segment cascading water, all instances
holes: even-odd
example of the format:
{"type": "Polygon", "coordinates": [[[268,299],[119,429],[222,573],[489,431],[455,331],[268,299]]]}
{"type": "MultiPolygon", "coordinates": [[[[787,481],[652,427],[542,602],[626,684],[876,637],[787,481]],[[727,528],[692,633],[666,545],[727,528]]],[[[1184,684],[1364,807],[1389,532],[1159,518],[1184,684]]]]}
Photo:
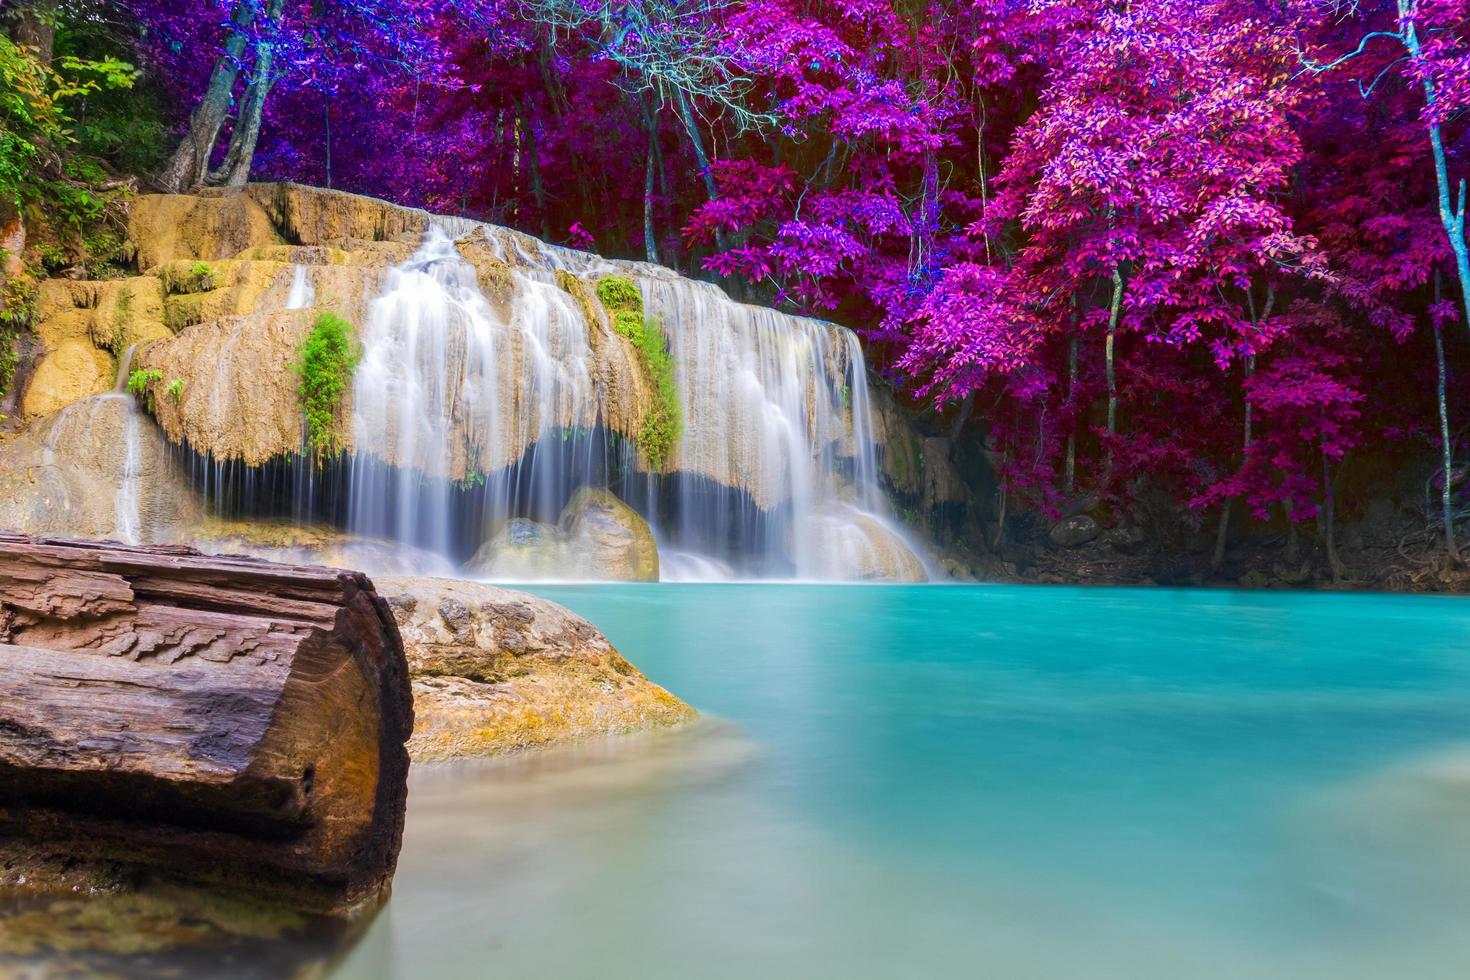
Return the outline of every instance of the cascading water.
{"type": "Polygon", "coordinates": [[[463,557],[481,542],[461,540],[465,491],[474,491],[482,512],[469,526],[496,527],[514,515],[553,520],[573,486],[606,479],[593,431],[598,417],[586,320],[576,302],[549,278],[510,271],[502,284],[506,301],[493,305],[478,285],[476,269],[464,260],[444,230],[434,228],[413,258],[390,273],[383,294],[371,304],[362,338],[364,354],[354,380],[352,436],[356,453],[349,481],[349,527],[357,533],[399,539],[440,554],[463,557]]]}
{"type": "Polygon", "coordinates": [[[139,413],[130,396],[125,393],[136,345],[130,345],[120,360],[113,394],[101,397],[126,400],[126,404],[122,409],[124,417],[122,426],[124,443],[122,464],[119,483],[114,495],[114,509],[117,535],[120,541],[130,544],[142,543],[140,492],[143,464],[139,413]]]}
{"type": "Polygon", "coordinates": [[[291,310],[307,308],[313,306],[315,302],[315,289],[309,277],[307,267],[299,264],[294,267],[292,283],[286,304],[286,309],[291,310]]]}
{"type": "Polygon", "coordinates": [[[514,517],[552,522],[577,485],[611,485],[649,519],[667,555],[665,577],[710,578],[750,575],[824,579],[924,576],[923,565],[890,522],[879,482],[865,370],[857,338],[842,328],[731,301],[715,286],[685,279],[659,267],[599,259],[497,228],[478,225],[469,234],[499,262],[490,292],[445,229],[432,229],[412,258],[390,272],[384,289],[369,307],[354,384],[348,522],[354,533],[396,539],[463,562],[514,517]],[[607,273],[631,277],[668,338],[685,424],[668,474],[642,472],[631,442],[610,436],[616,400],[596,362],[618,343],[555,278],[558,270],[590,280],[607,273]]]}

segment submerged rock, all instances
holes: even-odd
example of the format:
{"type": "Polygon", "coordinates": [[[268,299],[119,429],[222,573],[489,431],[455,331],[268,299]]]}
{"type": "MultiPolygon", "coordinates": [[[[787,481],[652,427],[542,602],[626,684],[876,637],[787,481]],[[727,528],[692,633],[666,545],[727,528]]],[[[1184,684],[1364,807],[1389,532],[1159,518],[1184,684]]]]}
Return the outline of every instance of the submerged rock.
{"type": "Polygon", "coordinates": [[[626,733],[673,725],[694,718],[694,710],[638,672],[593,625],[549,601],[488,585],[446,579],[378,577],[374,585],[387,600],[402,635],[414,685],[415,725],[408,751],[416,762],[491,755],[601,735],[626,733]]]}
{"type": "Polygon", "coordinates": [[[331,527],[295,524],[282,521],[240,521],[209,519],[193,532],[192,546],[207,554],[240,554],[294,564],[311,564],[358,569],[372,575],[452,575],[455,571],[450,562],[441,556],[397,542],[362,537],[331,527]]]}

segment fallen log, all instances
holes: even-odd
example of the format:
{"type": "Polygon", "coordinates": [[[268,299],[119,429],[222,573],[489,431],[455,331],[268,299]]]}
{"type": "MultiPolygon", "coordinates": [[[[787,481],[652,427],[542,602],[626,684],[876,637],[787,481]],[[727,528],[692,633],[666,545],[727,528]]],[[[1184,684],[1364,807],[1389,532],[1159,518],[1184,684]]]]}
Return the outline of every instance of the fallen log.
{"type": "Polygon", "coordinates": [[[402,832],[412,715],[411,689],[401,640],[388,607],[362,573],[202,555],[189,549],[38,539],[0,531],[0,838],[29,851],[149,870],[185,880],[218,883],[280,897],[309,910],[337,910],[370,902],[384,893],[394,868],[402,832]]]}

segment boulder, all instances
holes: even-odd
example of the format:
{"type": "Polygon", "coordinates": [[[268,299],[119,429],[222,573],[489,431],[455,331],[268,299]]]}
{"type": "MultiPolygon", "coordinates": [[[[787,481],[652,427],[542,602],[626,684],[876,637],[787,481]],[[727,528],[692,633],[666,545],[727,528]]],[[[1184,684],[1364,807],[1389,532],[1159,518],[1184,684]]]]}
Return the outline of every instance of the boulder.
{"type": "Polygon", "coordinates": [[[597,572],[592,577],[628,581],[654,582],[659,580],[658,550],[650,527],[641,515],[606,489],[582,487],[574,495],[562,513],[560,522],[582,567],[597,572]]]}
{"type": "Polygon", "coordinates": [[[659,581],[659,562],[657,546],[647,523],[638,513],[606,489],[583,487],[574,494],[556,525],[514,518],[478,551],[467,567],[472,573],[503,580],[585,579],[619,581],[659,581]]]}
{"type": "Polygon", "coordinates": [[[1076,548],[1091,542],[1099,536],[1101,530],[1096,520],[1086,515],[1076,515],[1065,519],[1055,524],[1047,535],[1052,544],[1064,548],[1076,548]]]}
{"type": "Polygon", "coordinates": [[[484,584],[445,579],[380,577],[376,580],[403,637],[413,682],[416,724],[408,750],[416,762],[498,754],[600,735],[627,733],[681,723],[695,717],[694,710],[645,677],[619,653],[594,626],[552,602],[484,584]]]}
{"type": "Polygon", "coordinates": [[[818,579],[898,582],[923,582],[929,579],[923,562],[910,545],[896,529],[872,514],[847,503],[832,503],[807,516],[802,528],[793,533],[792,550],[799,546],[809,550],[806,564],[818,579]]]}
{"type": "Polygon", "coordinates": [[[518,518],[510,521],[495,535],[479,548],[466,567],[470,573],[494,579],[529,581],[573,577],[573,558],[567,537],[559,526],[518,518]]]}

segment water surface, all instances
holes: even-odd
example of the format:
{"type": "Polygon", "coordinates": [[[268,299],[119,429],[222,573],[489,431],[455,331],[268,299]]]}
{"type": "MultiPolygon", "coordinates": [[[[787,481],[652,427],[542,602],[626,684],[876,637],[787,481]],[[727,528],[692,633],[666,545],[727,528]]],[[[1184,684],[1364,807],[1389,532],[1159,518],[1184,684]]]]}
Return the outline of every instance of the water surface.
{"type": "Polygon", "coordinates": [[[1014,587],[657,586],[532,587],[592,620],[646,673],[707,714],[689,731],[591,744],[569,752],[417,771],[394,900],[337,970],[337,977],[846,977],[1462,977],[1470,954],[1470,602],[1433,597],[1014,587]]]}

